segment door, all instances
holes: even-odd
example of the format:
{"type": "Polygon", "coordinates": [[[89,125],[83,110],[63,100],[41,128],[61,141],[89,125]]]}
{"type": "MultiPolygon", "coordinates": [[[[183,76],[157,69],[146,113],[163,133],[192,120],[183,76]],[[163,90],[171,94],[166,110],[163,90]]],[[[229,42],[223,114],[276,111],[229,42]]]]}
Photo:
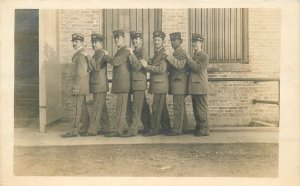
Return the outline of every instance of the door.
{"type": "Polygon", "coordinates": [[[58,18],[58,14],[57,10],[40,10],[39,13],[39,77],[39,101],[40,123],[40,132],[45,132],[46,128],[46,125],[51,123],[61,118],[62,116],[62,96],[61,77],[61,73],[59,55],[59,35],[58,18]]]}
{"type": "Polygon", "coordinates": [[[14,128],[25,127],[37,127],[39,124],[39,10],[35,9],[16,9],[15,12],[15,36],[14,34],[15,44],[14,50],[15,54],[14,56],[15,62],[15,66],[14,100],[14,128]]]}

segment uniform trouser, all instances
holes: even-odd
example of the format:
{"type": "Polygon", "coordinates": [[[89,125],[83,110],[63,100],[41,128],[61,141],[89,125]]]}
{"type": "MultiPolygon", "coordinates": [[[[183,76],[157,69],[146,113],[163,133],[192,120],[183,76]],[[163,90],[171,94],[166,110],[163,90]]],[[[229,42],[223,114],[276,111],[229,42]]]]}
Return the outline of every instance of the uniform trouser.
{"type": "Polygon", "coordinates": [[[170,119],[168,110],[167,105],[165,100],[164,107],[162,113],[161,126],[163,131],[167,131],[171,130],[170,119]]]}
{"type": "MultiPolygon", "coordinates": [[[[150,128],[151,121],[149,105],[147,101],[146,96],[144,96],[143,100],[143,104],[141,114],[141,121],[143,125],[145,130],[149,130],[150,128]]],[[[133,100],[131,103],[131,95],[129,92],[128,97],[128,99],[126,115],[126,119],[127,123],[131,125],[133,122],[133,103],[136,100],[134,99],[138,99],[139,96],[133,96],[133,100]]],[[[145,91],[143,91],[144,93],[145,95],[145,91]]]]}
{"type": "Polygon", "coordinates": [[[186,109],[185,104],[185,95],[173,95],[173,100],[174,118],[174,132],[176,132],[180,134],[183,132],[181,131],[187,131],[188,129],[188,121],[186,109]]]}
{"type": "MultiPolygon", "coordinates": [[[[142,113],[144,106],[148,106],[145,95],[145,91],[143,90],[135,90],[137,91],[133,91],[133,95],[132,110],[132,124],[130,125],[130,129],[129,129],[132,134],[137,135],[138,131],[138,126],[142,123],[141,118],[141,113],[142,113]]],[[[145,113],[142,114],[146,115],[145,113]]],[[[144,109],[145,111],[146,109],[146,108],[144,109]]],[[[146,126],[146,127],[150,128],[147,126],[146,126]]],[[[148,109],[149,111],[149,106],[148,109]]]]}
{"type": "Polygon", "coordinates": [[[148,102],[147,101],[146,94],[145,96],[145,91],[143,91],[144,93],[143,105],[142,110],[141,117],[141,121],[143,125],[145,131],[146,131],[150,130],[151,120],[151,116],[148,102]]]}
{"type": "Polygon", "coordinates": [[[75,116],[73,120],[73,122],[72,133],[76,133],[82,128],[87,128],[89,124],[89,116],[86,103],[86,95],[74,95],[76,96],[72,96],[72,101],[76,102],[75,103],[75,116]]]}
{"type": "Polygon", "coordinates": [[[151,128],[154,133],[158,133],[158,131],[160,127],[162,119],[164,109],[166,109],[166,93],[162,93],[164,94],[153,94],[152,112],[151,119],[151,128]]]}
{"type": "Polygon", "coordinates": [[[109,119],[107,106],[105,102],[104,107],[102,113],[101,119],[100,123],[102,127],[102,131],[105,132],[109,132],[110,130],[110,123],[109,119]]]}
{"type": "Polygon", "coordinates": [[[107,109],[106,102],[106,92],[102,92],[104,93],[99,93],[93,94],[93,102],[89,125],[88,132],[93,134],[97,134],[99,128],[100,120],[104,131],[107,132],[109,131],[109,122],[107,109]]]}
{"type": "Polygon", "coordinates": [[[127,101],[128,99],[127,103],[126,116],[126,120],[127,124],[131,125],[133,117],[132,119],[133,115],[132,117],[132,106],[131,97],[131,93],[128,93],[128,97],[127,101]]]}
{"type": "Polygon", "coordinates": [[[118,134],[123,134],[123,130],[125,124],[126,126],[126,113],[128,109],[127,110],[128,101],[128,97],[129,99],[128,93],[118,93],[117,96],[116,113],[116,118],[115,122],[116,130],[118,134]]]}
{"type": "Polygon", "coordinates": [[[208,117],[208,110],[207,95],[191,95],[192,97],[192,102],[194,115],[196,122],[196,130],[202,130],[206,132],[209,132],[208,117]]]}

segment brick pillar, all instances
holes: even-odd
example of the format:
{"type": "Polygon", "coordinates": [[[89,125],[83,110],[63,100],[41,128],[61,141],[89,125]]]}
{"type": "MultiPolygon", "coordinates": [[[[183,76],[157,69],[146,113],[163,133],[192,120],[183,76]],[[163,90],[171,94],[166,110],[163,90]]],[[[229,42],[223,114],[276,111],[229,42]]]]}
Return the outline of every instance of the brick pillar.
{"type": "Polygon", "coordinates": [[[171,44],[169,40],[169,34],[173,32],[181,32],[183,41],[182,47],[186,50],[188,50],[188,46],[189,42],[188,33],[189,28],[188,27],[188,9],[163,9],[162,12],[162,31],[166,33],[166,37],[165,42],[166,42],[165,46],[170,52],[173,51],[171,44]]]}

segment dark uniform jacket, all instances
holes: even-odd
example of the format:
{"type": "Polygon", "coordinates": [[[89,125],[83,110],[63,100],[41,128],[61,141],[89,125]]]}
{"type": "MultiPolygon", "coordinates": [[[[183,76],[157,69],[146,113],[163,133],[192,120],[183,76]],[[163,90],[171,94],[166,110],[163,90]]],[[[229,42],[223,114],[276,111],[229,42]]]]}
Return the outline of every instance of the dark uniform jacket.
{"type": "Polygon", "coordinates": [[[147,88],[147,73],[145,68],[143,68],[139,60],[144,59],[145,59],[144,49],[142,46],[140,47],[133,52],[135,53],[129,56],[129,57],[131,65],[131,90],[146,90],[147,88]]]}
{"type": "Polygon", "coordinates": [[[91,93],[95,93],[108,92],[109,90],[107,75],[107,63],[109,59],[109,57],[107,57],[102,49],[98,50],[96,50],[93,56],[90,60],[91,71],[90,76],[90,91],[91,93]]]}
{"type": "Polygon", "coordinates": [[[168,75],[166,57],[165,52],[164,54],[165,48],[161,48],[161,49],[155,52],[153,57],[152,60],[152,64],[147,66],[146,69],[149,73],[150,71],[150,82],[149,93],[157,94],[168,93],[169,85],[168,75]]]}
{"type": "Polygon", "coordinates": [[[183,95],[187,94],[187,83],[188,85],[187,78],[187,72],[186,57],[185,53],[187,53],[180,47],[174,51],[173,56],[171,55],[168,56],[167,59],[168,60],[170,64],[168,70],[169,70],[169,74],[170,88],[169,94],[174,95],[183,95]]]}
{"type": "Polygon", "coordinates": [[[113,65],[113,69],[112,86],[111,92],[114,93],[125,93],[130,91],[130,73],[129,68],[130,70],[130,64],[129,57],[130,53],[126,46],[122,46],[115,54],[113,59],[109,60],[109,63],[113,65]]]}
{"type": "Polygon", "coordinates": [[[72,90],[75,89],[79,90],[79,94],[88,94],[89,92],[89,74],[88,61],[86,57],[82,54],[85,49],[83,48],[82,48],[75,52],[75,53],[72,58],[71,68],[70,75],[70,79],[71,81],[69,90],[69,94],[72,94],[72,90]]]}
{"type": "Polygon", "coordinates": [[[187,63],[189,68],[189,72],[188,76],[189,80],[188,91],[189,94],[207,94],[208,90],[208,78],[207,69],[209,62],[209,58],[207,54],[202,50],[201,50],[197,52],[196,52],[192,59],[193,60],[188,60],[187,63]]]}

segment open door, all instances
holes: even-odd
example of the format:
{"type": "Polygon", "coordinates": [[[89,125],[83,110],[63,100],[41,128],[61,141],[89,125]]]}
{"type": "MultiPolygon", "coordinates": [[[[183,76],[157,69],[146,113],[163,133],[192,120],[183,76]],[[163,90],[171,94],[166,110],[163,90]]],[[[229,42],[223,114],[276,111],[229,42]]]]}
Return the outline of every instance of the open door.
{"type": "Polygon", "coordinates": [[[62,97],[61,76],[61,72],[59,56],[59,35],[58,14],[57,10],[46,10],[40,9],[39,12],[39,77],[39,98],[40,132],[45,132],[46,128],[46,125],[51,123],[61,118],[62,116],[62,97]]]}

